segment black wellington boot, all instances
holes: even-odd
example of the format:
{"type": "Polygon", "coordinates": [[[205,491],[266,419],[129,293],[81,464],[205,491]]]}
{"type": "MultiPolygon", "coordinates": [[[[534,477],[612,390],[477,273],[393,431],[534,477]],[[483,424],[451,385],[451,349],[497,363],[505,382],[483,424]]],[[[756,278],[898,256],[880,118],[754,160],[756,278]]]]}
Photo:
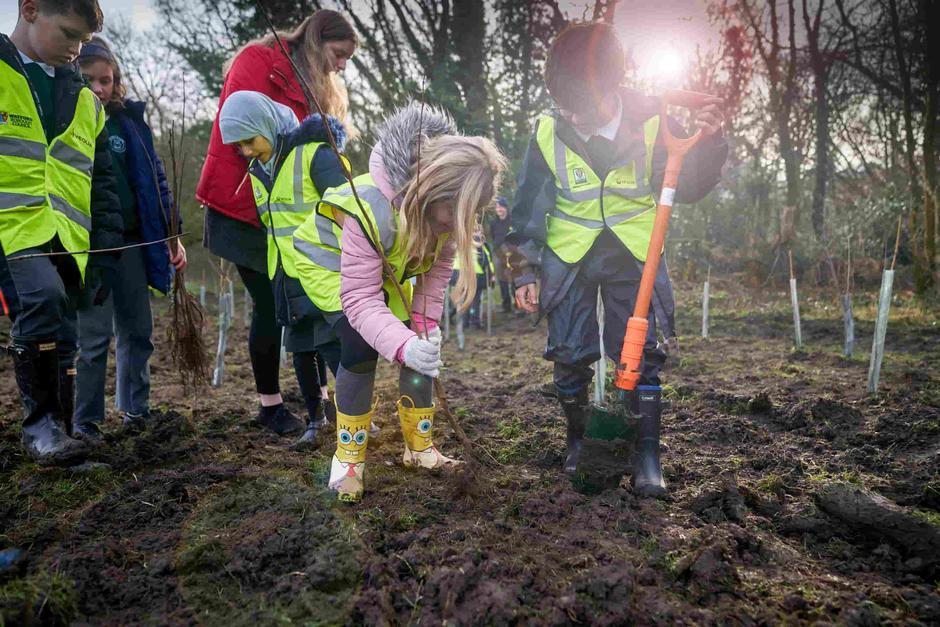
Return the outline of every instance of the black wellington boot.
{"type": "Polygon", "coordinates": [[[660,438],[662,403],[660,386],[641,386],[637,388],[639,425],[634,456],[634,468],[632,480],[634,492],[641,497],[661,498],[666,496],[667,491],[662,473],[660,455],[660,438]]]}
{"type": "Polygon", "coordinates": [[[14,340],[13,345],[14,370],[24,409],[24,417],[22,429],[22,443],[28,454],[40,465],[70,465],[80,462],[90,451],[86,444],[69,436],[61,414],[59,391],[59,359],[54,340],[40,341],[30,341],[14,340]]]}
{"type": "Polygon", "coordinates": [[[69,435],[73,435],[74,422],[75,388],[76,369],[74,352],[60,348],[58,350],[58,385],[59,405],[63,422],[69,435]]]}
{"type": "Polygon", "coordinates": [[[586,388],[573,396],[564,395],[559,392],[558,398],[567,419],[567,431],[566,435],[567,453],[563,468],[566,474],[573,475],[576,471],[581,450],[585,430],[590,411],[587,389],[586,388]]]}

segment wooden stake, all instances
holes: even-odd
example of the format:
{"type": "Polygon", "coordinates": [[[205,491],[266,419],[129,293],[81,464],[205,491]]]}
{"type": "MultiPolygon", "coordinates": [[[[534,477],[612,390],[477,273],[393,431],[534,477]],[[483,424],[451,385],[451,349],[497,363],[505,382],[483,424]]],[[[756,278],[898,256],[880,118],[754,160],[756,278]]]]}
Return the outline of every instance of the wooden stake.
{"type": "Polygon", "coordinates": [[[896,240],[894,248],[891,267],[891,271],[894,271],[895,267],[896,260],[899,248],[900,237],[901,233],[902,218],[903,217],[899,216],[896,236],[896,240]]]}

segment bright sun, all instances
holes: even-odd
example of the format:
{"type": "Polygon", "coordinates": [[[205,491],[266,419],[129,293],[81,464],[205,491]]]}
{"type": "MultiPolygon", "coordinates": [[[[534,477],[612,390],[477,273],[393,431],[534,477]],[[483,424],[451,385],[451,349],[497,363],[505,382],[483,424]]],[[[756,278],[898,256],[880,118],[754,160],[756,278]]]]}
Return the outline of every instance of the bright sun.
{"type": "Polygon", "coordinates": [[[658,52],[651,57],[648,62],[649,69],[648,72],[651,78],[662,80],[668,80],[676,78],[680,75],[684,68],[683,60],[679,54],[673,50],[666,49],[658,52]]]}

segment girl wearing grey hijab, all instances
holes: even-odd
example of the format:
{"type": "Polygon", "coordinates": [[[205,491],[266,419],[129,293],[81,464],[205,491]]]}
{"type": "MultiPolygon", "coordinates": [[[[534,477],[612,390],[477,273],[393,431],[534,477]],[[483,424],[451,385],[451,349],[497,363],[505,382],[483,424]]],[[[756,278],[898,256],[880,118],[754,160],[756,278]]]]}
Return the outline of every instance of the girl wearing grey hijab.
{"type": "Polygon", "coordinates": [[[290,107],[275,102],[264,94],[253,91],[239,91],[230,95],[224,102],[219,115],[219,126],[224,144],[235,144],[246,159],[257,159],[267,174],[271,175],[274,162],[273,157],[280,137],[287,135],[300,125],[290,107]]]}
{"type": "MultiPolygon", "coordinates": [[[[331,134],[339,150],[343,150],[346,134],[342,124],[333,116],[309,115],[299,124],[291,109],[258,92],[238,90],[225,100],[219,114],[219,129],[223,143],[234,145],[249,162],[246,177],[250,174],[260,221],[267,231],[267,274],[273,288],[275,316],[279,325],[285,327],[284,342],[286,350],[292,354],[298,382],[308,413],[307,428],[298,443],[306,447],[316,445],[317,434],[325,412],[327,365],[335,372],[338,368],[340,348],[338,340],[331,327],[303,290],[294,269],[293,231],[310,216],[317,201],[327,189],[346,183],[342,161],[327,143],[331,134]],[[294,191],[277,197],[276,205],[290,204],[290,210],[272,210],[272,197],[285,187],[294,191]],[[297,198],[299,177],[308,180],[313,185],[302,184],[297,198]],[[311,143],[315,149],[306,150],[311,143]]],[[[279,433],[286,433],[285,422],[272,418],[266,422],[263,415],[259,423],[279,433]]],[[[330,229],[327,218],[321,216],[326,229],[330,229]]]]}

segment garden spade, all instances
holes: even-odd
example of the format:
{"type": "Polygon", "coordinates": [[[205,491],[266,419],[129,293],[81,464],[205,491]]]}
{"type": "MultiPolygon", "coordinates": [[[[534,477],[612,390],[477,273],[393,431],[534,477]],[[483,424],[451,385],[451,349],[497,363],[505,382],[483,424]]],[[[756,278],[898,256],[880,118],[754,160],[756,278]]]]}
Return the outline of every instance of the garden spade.
{"type": "Polygon", "coordinates": [[[710,96],[696,92],[670,89],[663,95],[660,114],[659,132],[667,151],[667,162],[652,233],[635,302],[634,312],[627,324],[622,350],[614,381],[613,400],[607,404],[593,404],[586,428],[577,470],[574,476],[575,486],[583,492],[591,493],[617,486],[629,470],[638,432],[639,407],[643,400],[643,386],[639,386],[644,347],[648,330],[649,308],[682,164],[687,153],[702,137],[701,129],[689,138],[677,138],[669,131],[667,109],[669,105],[693,109],[704,107],[710,96]]]}

